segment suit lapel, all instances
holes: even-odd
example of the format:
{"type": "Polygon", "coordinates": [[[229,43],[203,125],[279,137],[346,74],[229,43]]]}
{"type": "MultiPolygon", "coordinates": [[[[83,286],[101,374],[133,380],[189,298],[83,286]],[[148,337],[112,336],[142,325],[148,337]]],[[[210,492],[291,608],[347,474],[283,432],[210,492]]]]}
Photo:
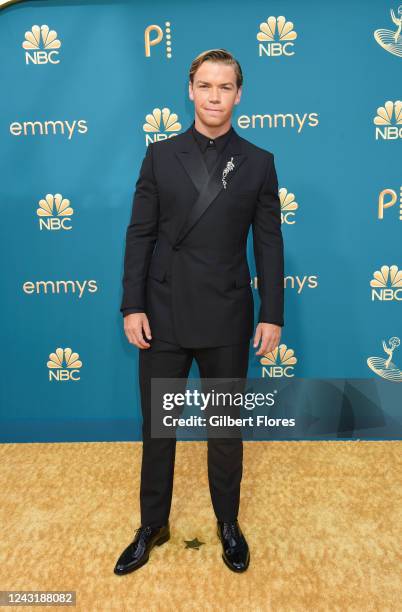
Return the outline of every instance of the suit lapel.
{"type": "Polygon", "coordinates": [[[241,152],[241,141],[235,130],[218,159],[210,175],[209,174],[201,152],[191,132],[191,127],[184,133],[186,137],[181,149],[176,154],[192,181],[198,191],[198,195],[187,216],[176,238],[176,244],[181,241],[216,198],[224,187],[222,179],[222,173],[230,160],[234,166],[227,174],[225,178],[226,184],[226,189],[229,193],[231,180],[234,175],[247,156],[241,152]]]}
{"type": "Polygon", "coordinates": [[[188,133],[188,137],[186,138],[186,142],[182,150],[176,152],[176,155],[184,167],[198,192],[200,193],[209,179],[209,174],[202,154],[197,143],[191,133],[188,133]]]}

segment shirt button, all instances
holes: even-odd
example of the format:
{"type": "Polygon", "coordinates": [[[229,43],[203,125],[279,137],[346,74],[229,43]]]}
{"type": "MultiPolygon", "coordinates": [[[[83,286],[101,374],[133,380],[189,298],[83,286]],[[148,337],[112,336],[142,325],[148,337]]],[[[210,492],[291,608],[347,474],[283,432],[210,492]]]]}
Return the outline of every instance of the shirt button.
{"type": "Polygon", "coordinates": [[[213,140],[209,140],[209,143],[212,144],[213,144],[213,140]]]}

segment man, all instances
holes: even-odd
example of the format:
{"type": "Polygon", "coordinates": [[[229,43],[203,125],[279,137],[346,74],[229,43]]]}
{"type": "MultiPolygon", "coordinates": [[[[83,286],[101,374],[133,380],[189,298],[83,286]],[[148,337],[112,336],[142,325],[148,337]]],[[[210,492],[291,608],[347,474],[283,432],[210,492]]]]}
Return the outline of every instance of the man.
{"type": "MultiPolygon", "coordinates": [[[[191,126],[181,134],[166,140],[149,144],[136,185],[131,220],[127,229],[121,310],[124,316],[124,329],[129,342],[138,347],[143,439],[140,495],[141,523],[133,540],[120,556],[114,570],[117,575],[130,572],[147,563],[152,546],[166,542],[170,537],[169,520],[172,492],[176,439],[151,438],[151,419],[150,382],[152,377],[187,379],[193,358],[197,362],[201,378],[247,377],[249,344],[254,328],[253,300],[246,251],[247,236],[251,224],[261,306],[254,339],[257,355],[263,355],[278,346],[283,325],[284,281],[283,244],[278,186],[273,154],[240,137],[231,125],[233,107],[240,102],[243,78],[239,62],[225,49],[213,49],[200,54],[192,63],[189,76],[189,97],[194,102],[195,118],[191,126]]],[[[241,572],[248,568],[250,557],[247,542],[238,522],[240,487],[242,472],[242,439],[208,439],[208,472],[211,497],[217,521],[217,533],[223,548],[223,560],[231,570],[241,572]]]]}

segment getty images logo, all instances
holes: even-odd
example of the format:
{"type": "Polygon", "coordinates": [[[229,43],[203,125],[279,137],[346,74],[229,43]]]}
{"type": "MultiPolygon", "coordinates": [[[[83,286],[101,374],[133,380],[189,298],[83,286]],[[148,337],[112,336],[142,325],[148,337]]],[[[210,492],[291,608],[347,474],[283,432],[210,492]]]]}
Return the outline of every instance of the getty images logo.
{"type": "Polygon", "coordinates": [[[295,195],[292,193],[287,191],[285,187],[279,189],[279,194],[281,209],[281,219],[283,224],[287,224],[291,225],[296,223],[295,212],[298,208],[298,204],[295,199],[295,195]]]}
{"type": "Polygon", "coordinates": [[[399,270],[397,265],[383,265],[380,270],[376,270],[373,275],[373,278],[370,282],[370,286],[372,287],[371,296],[372,301],[378,300],[381,301],[402,301],[402,272],[399,270]]]}
{"type": "Polygon", "coordinates": [[[266,354],[260,359],[260,363],[264,366],[262,369],[262,378],[267,377],[271,378],[288,377],[294,377],[294,366],[297,362],[297,359],[294,355],[294,351],[286,346],[285,344],[281,344],[272,351],[266,354]]]}
{"type": "Polygon", "coordinates": [[[146,146],[151,142],[153,142],[166,139],[176,135],[180,131],[182,127],[178,120],[178,115],[171,112],[169,108],[165,107],[166,108],[154,108],[151,114],[146,115],[146,123],[143,124],[143,129],[146,134],[146,146]]]}
{"type": "Polygon", "coordinates": [[[297,34],[293,28],[293,23],[286,20],[284,16],[275,17],[271,15],[265,22],[260,23],[260,29],[256,37],[259,42],[258,49],[259,57],[264,56],[272,57],[277,56],[291,56],[295,54],[293,41],[297,38],[297,34]]]}
{"type": "Polygon", "coordinates": [[[46,363],[49,370],[49,381],[55,381],[59,382],[70,381],[76,381],[80,380],[80,368],[82,367],[82,363],[79,359],[79,354],[72,351],[71,348],[57,348],[55,352],[49,355],[49,361],[46,363]]]}
{"type": "Polygon", "coordinates": [[[381,127],[376,127],[375,132],[375,140],[394,140],[402,137],[402,101],[398,100],[396,101],[387,101],[384,106],[380,106],[377,110],[377,114],[374,119],[374,124],[381,127]]]}
{"type": "Polygon", "coordinates": [[[27,64],[31,63],[36,65],[49,63],[56,64],[60,63],[58,57],[60,53],[56,50],[61,47],[61,43],[57,36],[57,32],[49,29],[48,25],[37,26],[39,25],[33,25],[30,31],[25,32],[25,39],[21,46],[26,50],[25,55],[25,63],[27,64]]]}
{"type": "Polygon", "coordinates": [[[39,199],[39,207],[36,212],[39,219],[39,226],[40,230],[47,230],[51,231],[63,229],[64,230],[72,230],[71,217],[74,212],[73,208],[70,205],[70,200],[66,199],[62,195],[57,193],[58,194],[47,194],[44,199],[39,199]]]}

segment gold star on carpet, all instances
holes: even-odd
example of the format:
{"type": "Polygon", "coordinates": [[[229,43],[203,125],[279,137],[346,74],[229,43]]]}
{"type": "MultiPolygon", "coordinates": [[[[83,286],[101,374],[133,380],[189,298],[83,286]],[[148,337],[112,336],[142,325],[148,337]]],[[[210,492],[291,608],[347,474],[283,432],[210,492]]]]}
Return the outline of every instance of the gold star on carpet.
{"type": "Polygon", "coordinates": [[[184,548],[190,548],[198,550],[201,545],[206,544],[203,542],[199,541],[197,537],[192,540],[186,541],[188,540],[184,540],[186,547],[184,548]]]}

